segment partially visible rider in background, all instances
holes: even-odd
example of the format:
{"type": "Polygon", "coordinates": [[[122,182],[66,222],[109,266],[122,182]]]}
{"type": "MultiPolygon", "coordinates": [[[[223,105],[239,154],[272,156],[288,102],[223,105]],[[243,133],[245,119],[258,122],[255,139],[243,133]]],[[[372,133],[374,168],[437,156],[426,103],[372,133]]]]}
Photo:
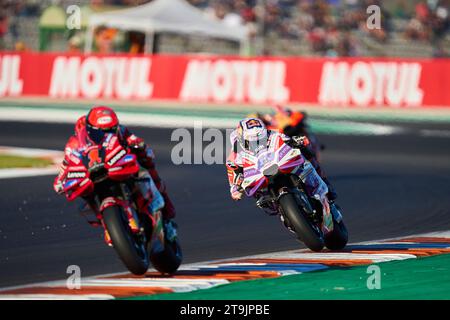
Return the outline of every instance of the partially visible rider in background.
{"type": "Polygon", "coordinates": [[[307,121],[308,117],[306,112],[298,111],[285,108],[279,105],[274,105],[275,114],[269,114],[253,113],[246,116],[249,118],[258,118],[265,124],[268,129],[277,131],[289,137],[301,137],[300,144],[299,146],[303,155],[314,167],[322,179],[327,184],[329,191],[328,198],[334,201],[337,197],[337,193],[320,165],[320,151],[324,149],[324,145],[320,144],[316,136],[311,131],[307,121]]]}
{"type": "MultiPolygon", "coordinates": [[[[78,155],[87,147],[100,144],[107,133],[116,134],[123,146],[129,148],[136,156],[141,166],[147,170],[164,199],[165,205],[162,210],[162,214],[164,222],[165,230],[169,239],[176,238],[176,224],[173,220],[176,214],[175,208],[167,193],[166,185],[159,176],[154,163],[155,156],[152,149],[145,143],[143,139],[133,134],[127,127],[120,125],[117,115],[111,108],[103,106],[97,106],[90,109],[87,115],[80,117],[75,124],[75,131],[66,144],[63,159],[58,176],[54,179],[54,190],[60,194],[63,192],[63,183],[67,174],[67,165],[70,158],[78,158],[78,155]]],[[[105,232],[105,241],[109,244],[111,244],[109,237],[105,232]]],[[[90,199],[85,199],[88,203],[90,199]]]]}

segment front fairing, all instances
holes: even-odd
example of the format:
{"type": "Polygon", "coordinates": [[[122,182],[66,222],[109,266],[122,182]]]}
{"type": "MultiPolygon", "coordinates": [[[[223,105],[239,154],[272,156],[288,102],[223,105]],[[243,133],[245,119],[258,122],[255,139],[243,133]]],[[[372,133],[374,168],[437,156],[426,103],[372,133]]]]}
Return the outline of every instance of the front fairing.
{"type": "Polygon", "coordinates": [[[139,166],[136,155],[130,153],[120,142],[117,136],[113,134],[108,134],[100,145],[87,145],[77,151],[73,151],[69,158],[68,172],[65,179],[63,186],[65,194],[68,200],[71,201],[78,197],[86,195],[94,191],[94,183],[102,179],[109,179],[115,181],[122,181],[136,174],[139,170],[139,166]]]}
{"type": "Polygon", "coordinates": [[[273,175],[279,172],[285,173],[289,173],[291,172],[300,165],[303,164],[304,160],[299,149],[295,149],[286,144],[280,136],[277,136],[271,140],[266,148],[263,148],[256,153],[245,153],[243,156],[243,173],[244,179],[242,185],[242,187],[248,196],[253,196],[257,191],[266,187],[268,183],[268,179],[263,173],[272,170],[271,174],[273,175]],[[275,168],[276,172],[273,172],[273,168],[275,168]]]}
{"type": "Polygon", "coordinates": [[[131,153],[121,144],[117,135],[108,134],[105,139],[101,146],[104,151],[104,165],[108,172],[108,177],[113,180],[118,181],[126,179],[135,174],[139,171],[139,167],[136,155],[131,153]]]}

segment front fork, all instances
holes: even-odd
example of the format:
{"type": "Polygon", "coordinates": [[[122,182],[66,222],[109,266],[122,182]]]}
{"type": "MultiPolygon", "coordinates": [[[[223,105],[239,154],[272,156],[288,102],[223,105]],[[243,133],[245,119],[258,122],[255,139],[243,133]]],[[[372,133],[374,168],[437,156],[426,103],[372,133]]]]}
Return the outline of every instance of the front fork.
{"type": "Polygon", "coordinates": [[[152,225],[152,232],[149,243],[152,253],[157,253],[164,250],[165,240],[164,242],[165,236],[164,232],[162,214],[161,210],[165,204],[164,199],[152,179],[147,170],[141,167],[137,178],[135,181],[138,189],[137,202],[140,211],[142,211],[150,218],[152,225]]]}
{"type": "MultiPolygon", "coordinates": [[[[128,225],[133,233],[136,234],[140,233],[144,231],[139,218],[135,209],[130,205],[128,201],[113,197],[108,197],[103,200],[100,206],[100,212],[103,212],[107,208],[111,206],[119,206],[123,208],[125,214],[128,221],[128,225]]],[[[105,226],[102,218],[103,228],[105,226]]]]}
{"type": "Polygon", "coordinates": [[[291,175],[290,177],[294,188],[290,189],[285,187],[279,190],[277,197],[279,198],[283,193],[293,193],[296,197],[299,204],[303,210],[316,225],[320,226],[322,232],[326,234],[334,230],[333,215],[338,223],[342,219],[342,216],[334,203],[330,203],[324,191],[327,187],[323,181],[309,162],[305,162],[304,171],[297,175],[291,175]],[[317,208],[309,199],[311,196],[311,188],[307,189],[307,185],[314,187],[314,190],[312,198],[316,201],[320,203],[321,214],[320,218],[317,214],[317,208]],[[319,194],[325,195],[320,197],[319,194]]]}
{"type": "Polygon", "coordinates": [[[323,216],[323,221],[321,227],[323,233],[326,234],[332,232],[334,228],[333,218],[331,210],[330,203],[327,196],[328,188],[326,184],[317,172],[314,167],[309,161],[305,161],[302,167],[297,170],[298,176],[303,188],[308,195],[316,200],[321,203],[323,216]]]}
{"type": "Polygon", "coordinates": [[[153,229],[152,236],[150,240],[149,246],[151,249],[152,253],[158,253],[164,251],[165,247],[165,235],[163,226],[163,222],[161,210],[157,210],[152,216],[153,229]]]}

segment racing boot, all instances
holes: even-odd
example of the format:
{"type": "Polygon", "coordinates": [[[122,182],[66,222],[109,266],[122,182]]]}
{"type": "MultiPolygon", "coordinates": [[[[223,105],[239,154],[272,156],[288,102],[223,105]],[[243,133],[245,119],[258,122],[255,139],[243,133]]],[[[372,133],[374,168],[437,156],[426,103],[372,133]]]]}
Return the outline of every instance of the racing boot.
{"type": "Polygon", "coordinates": [[[321,227],[321,229],[324,235],[326,235],[331,232],[333,231],[334,227],[333,218],[331,210],[329,200],[326,198],[328,197],[322,198],[315,197],[322,203],[323,217],[323,221],[321,227]]]}
{"type": "Polygon", "coordinates": [[[322,230],[325,235],[333,230],[333,222],[331,213],[330,204],[329,200],[327,196],[328,192],[327,184],[323,180],[318,173],[311,162],[305,161],[302,172],[300,173],[300,177],[304,184],[305,184],[306,190],[309,196],[314,198],[319,201],[322,205],[323,217],[322,230]]]}
{"type": "Polygon", "coordinates": [[[175,208],[172,202],[167,193],[165,185],[161,182],[160,185],[156,185],[162,196],[164,200],[165,205],[162,209],[162,214],[163,218],[168,220],[171,219],[175,218],[176,212],[175,208]]]}
{"type": "Polygon", "coordinates": [[[168,220],[174,218],[176,214],[175,208],[172,202],[167,193],[167,188],[164,182],[160,177],[154,166],[153,162],[148,169],[147,167],[148,172],[154,181],[156,187],[161,194],[164,200],[165,204],[164,208],[162,210],[162,214],[163,218],[168,220]]]}
{"type": "Polygon", "coordinates": [[[169,242],[175,242],[177,239],[177,230],[178,226],[174,220],[176,213],[175,207],[172,202],[167,193],[166,186],[162,180],[159,180],[156,186],[160,192],[164,200],[164,207],[161,209],[166,237],[169,242]]]}
{"type": "Polygon", "coordinates": [[[337,198],[337,194],[335,189],[332,185],[330,181],[329,181],[327,177],[321,177],[322,179],[326,184],[328,188],[328,191],[327,196],[330,201],[334,202],[337,198]]]}
{"type": "Polygon", "coordinates": [[[311,158],[307,160],[310,161],[316,171],[328,187],[328,191],[327,196],[330,201],[332,201],[336,200],[337,196],[335,189],[332,185],[316,158],[311,158]]]}

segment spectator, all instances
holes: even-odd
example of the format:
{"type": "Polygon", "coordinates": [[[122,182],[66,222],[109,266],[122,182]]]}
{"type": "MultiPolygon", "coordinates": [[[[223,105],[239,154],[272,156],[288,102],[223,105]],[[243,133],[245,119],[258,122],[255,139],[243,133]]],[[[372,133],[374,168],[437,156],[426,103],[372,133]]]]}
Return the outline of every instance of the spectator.
{"type": "MultiPolygon", "coordinates": [[[[297,52],[291,48],[306,48],[315,55],[333,56],[338,55],[350,56],[360,52],[361,44],[370,47],[361,39],[370,39],[383,45],[388,43],[395,34],[404,36],[407,40],[420,41],[433,47],[433,56],[443,56],[448,48],[449,16],[449,0],[423,0],[419,1],[397,0],[388,1],[374,0],[186,0],[198,8],[204,10],[205,14],[230,26],[245,25],[249,31],[251,42],[256,44],[267,43],[259,47],[266,53],[272,53],[297,52]],[[369,5],[377,5],[381,11],[381,28],[372,30],[367,27],[367,14],[366,10],[369,5]],[[266,41],[260,41],[264,37],[266,41]]],[[[25,42],[32,47],[33,43],[23,36],[23,20],[37,15],[54,0],[0,0],[0,49],[14,49],[16,43],[25,42]]],[[[95,35],[95,45],[100,52],[109,53],[115,50],[118,37],[114,31],[101,27],[95,35]]],[[[127,6],[144,4],[156,0],[57,0],[65,8],[70,4],[85,5],[120,5],[127,6]]],[[[130,35],[130,52],[142,52],[144,44],[142,40],[130,35]]],[[[71,53],[81,50],[78,39],[69,39],[68,49],[71,53]]]]}
{"type": "Polygon", "coordinates": [[[19,41],[15,43],[15,51],[19,52],[23,52],[28,50],[28,49],[24,42],[20,41],[19,41]]]}
{"type": "Polygon", "coordinates": [[[97,50],[98,53],[106,54],[114,52],[113,51],[113,42],[117,32],[115,29],[111,29],[103,26],[99,26],[95,32],[95,43],[97,50]]]}
{"type": "Polygon", "coordinates": [[[144,53],[145,49],[145,34],[140,32],[130,32],[128,33],[130,44],[129,53],[134,54],[140,54],[144,53]]]}
{"type": "Polygon", "coordinates": [[[82,52],[82,39],[80,35],[76,34],[69,39],[68,46],[68,52],[71,53],[78,53],[82,52]]]}

